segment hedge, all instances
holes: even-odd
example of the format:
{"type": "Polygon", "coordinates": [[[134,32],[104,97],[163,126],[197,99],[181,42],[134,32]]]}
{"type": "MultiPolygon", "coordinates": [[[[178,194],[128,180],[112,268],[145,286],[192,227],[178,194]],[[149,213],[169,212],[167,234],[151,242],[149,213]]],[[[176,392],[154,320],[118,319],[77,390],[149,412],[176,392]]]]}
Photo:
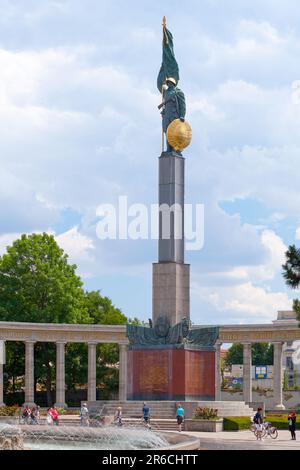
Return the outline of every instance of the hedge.
{"type": "MultiPolygon", "coordinates": [[[[266,421],[270,422],[275,427],[280,430],[287,430],[289,429],[288,418],[288,414],[284,414],[280,415],[276,414],[272,415],[273,414],[267,414],[265,420],[266,421]]],[[[297,425],[299,426],[298,422],[297,425]]]]}
{"type": "Polygon", "coordinates": [[[237,431],[248,430],[250,427],[252,420],[248,417],[226,417],[223,422],[224,424],[224,431],[237,431]]]}
{"type": "MultiPolygon", "coordinates": [[[[229,417],[224,419],[224,431],[237,431],[248,430],[252,422],[250,418],[246,417],[229,417]]],[[[271,423],[275,427],[279,430],[288,430],[288,414],[277,414],[271,415],[273,414],[267,414],[264,420],[271,423]]],[[[300,418],[299,423],[297,427],[300,426],[300,418]]]]}

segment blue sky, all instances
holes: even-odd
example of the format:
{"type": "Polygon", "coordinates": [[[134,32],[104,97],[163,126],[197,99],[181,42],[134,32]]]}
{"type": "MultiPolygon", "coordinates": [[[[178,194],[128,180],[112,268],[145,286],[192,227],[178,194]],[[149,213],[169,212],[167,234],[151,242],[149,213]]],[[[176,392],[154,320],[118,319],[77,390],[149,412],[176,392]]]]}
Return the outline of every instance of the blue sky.
{"type": "Polygon", "coordinates": [[[151,315],[151,263],[157,259],[156,241],[134,241],[102,242],[95,235],[96,206],[103,203],[115,203],[120,195],[127,195],[130,203],[155,203],[157,196],[157,162],[161,141],[161,124],[157,106],[161,100],[155,86],[161,59],[161,19],[165,14],[175,41],[175,49],[181,72],[181,87],[187,98],[187,117],[193,128],[193,143],[186,152],[187,203],[205,203],[205,244],[202,251],[188,253],[187,260],[192,266],[192,321],[199,323],[246,323],[269,322],[275,318],[277,310],[288,309],[295,294],[286,288],[280,275],[286,247],[300,240],[300,198],[299,181],[300,143],[300,95],[297,82],[300,78],[300,10],[297,0],[230,0],[174,1],[167,5],[159,1],[49,0],[0,0],[0,253],[20,234],[51,230],[76,264],[87,289],[99,289],[128,315],[148,319],[151,315]]]}

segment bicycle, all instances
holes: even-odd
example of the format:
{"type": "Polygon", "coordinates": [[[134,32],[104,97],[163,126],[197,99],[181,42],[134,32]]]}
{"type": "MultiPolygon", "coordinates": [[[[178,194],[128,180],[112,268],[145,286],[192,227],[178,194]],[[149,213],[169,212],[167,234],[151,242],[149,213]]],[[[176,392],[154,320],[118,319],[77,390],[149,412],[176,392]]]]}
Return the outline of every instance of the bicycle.
{"type": "Polygon", "coordinates": [[[253,433],[255,433],[256,429],[256,425],[253,421],[250,425],[249,430],[253,433]]]}
{"type": "Polygon", "coordinates": [[[278,429],[271,424],[270,422],[265,422],[263,426],[264,426],[264,436],[262,437],[271,437],[271,439],[276,440],[278,437],[278,429]]]}
{"type": "Polygon", "coordinates": [[[269,422],[265,422],[260,425],[257,425],[253,423],[250,427],[250,429],[254,434],[258,440],[261,440],[268,437],[271,437],[271,439],[276,440],[278,437],[278,429],[275,427],[269,422]]]}

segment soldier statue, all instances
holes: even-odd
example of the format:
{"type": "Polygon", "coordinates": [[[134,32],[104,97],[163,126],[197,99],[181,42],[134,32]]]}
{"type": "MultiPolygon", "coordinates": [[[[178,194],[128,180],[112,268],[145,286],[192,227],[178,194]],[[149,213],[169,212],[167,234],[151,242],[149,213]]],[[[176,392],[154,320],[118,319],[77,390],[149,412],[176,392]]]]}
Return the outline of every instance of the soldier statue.
{"type": "MultiPolygon", "coordinates": [[[[162,107],[163,129],[164,133],[166,133],[169,126],[174,120],[179,119],[183,122],[185,122],[186,110],[185,96],[183,92],[177,87],[177,83],[176,79],[172,77],[168,77],[166,80],[166,84],[163,88],[164,101],[159,107],[160,110],[162,107]]],[[[175,151],[167,140],[167,152],[175,151]]]]}
{"type": "Polygon", "coordinates": [[[172,33],[166,28],[166,19],[164,16],[163,21],[163,58],[162,63],[157,80],[157,85],[158,89],[162,95],[162,103],[157,107],[162,111],[163,143],[163,153],[164,151],[164,133],[167,137],[167,153],[176,153],[181,155],[181,151],[190,143],[191,137],[191,129],[189,125],[185,120],[186,114],[186,108],[185,95],[177,86],[180,78],[179,75],[179,68],[175,57],[172,33]],[[167,133],[169,127],[174,120],[179,120],[186,125],[181,125],[179,130],[175,131],[175,134],[179,132],[183,133],[183,146],[181,142],[182,136],[175,137],[175,141],[181,140],[176,149],[169,141],[167,133]]]}

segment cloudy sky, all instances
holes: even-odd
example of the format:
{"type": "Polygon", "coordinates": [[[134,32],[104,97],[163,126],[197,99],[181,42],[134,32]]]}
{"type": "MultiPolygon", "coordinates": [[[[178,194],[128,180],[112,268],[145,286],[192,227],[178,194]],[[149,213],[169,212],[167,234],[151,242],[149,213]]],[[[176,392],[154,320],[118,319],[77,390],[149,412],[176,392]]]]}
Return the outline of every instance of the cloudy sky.
{"type": "Polygon", "coordinates": [[[21,233],[48,231],[55,233],[58,241],[77,265],[87,289],[99,289],[128,315],[148,319],[151,315],[151,263],[157,259],[156,241],[100,241],[96,235],[96,209],[99,204],[117,202],[119,195],[127,195],[130,203],[154,204],[157,199],[157,171],[161,140],[161,122],[157,107],[161,99],[156,89],[156,81],[161,59],[161,18],[165,14],[175,40],[176,55],[181,69],[180,87],[186,93],[188,117],[194,132],[193,143],[186,152],[187,202],[205,204],[205,246],[200,252],[189,252],[186,260],[192,264],[192,321],[199,323],[252,323],[273,321],[279,309],[289,309],[295,293],[288,290],[282,281],[281,268],[287,246],[300,240],[300,199],[299,176],[300,150],[300,11],[298,0],[194,0],[166,2],[139,0],[0,0],[0,254],[21,233]]]}

